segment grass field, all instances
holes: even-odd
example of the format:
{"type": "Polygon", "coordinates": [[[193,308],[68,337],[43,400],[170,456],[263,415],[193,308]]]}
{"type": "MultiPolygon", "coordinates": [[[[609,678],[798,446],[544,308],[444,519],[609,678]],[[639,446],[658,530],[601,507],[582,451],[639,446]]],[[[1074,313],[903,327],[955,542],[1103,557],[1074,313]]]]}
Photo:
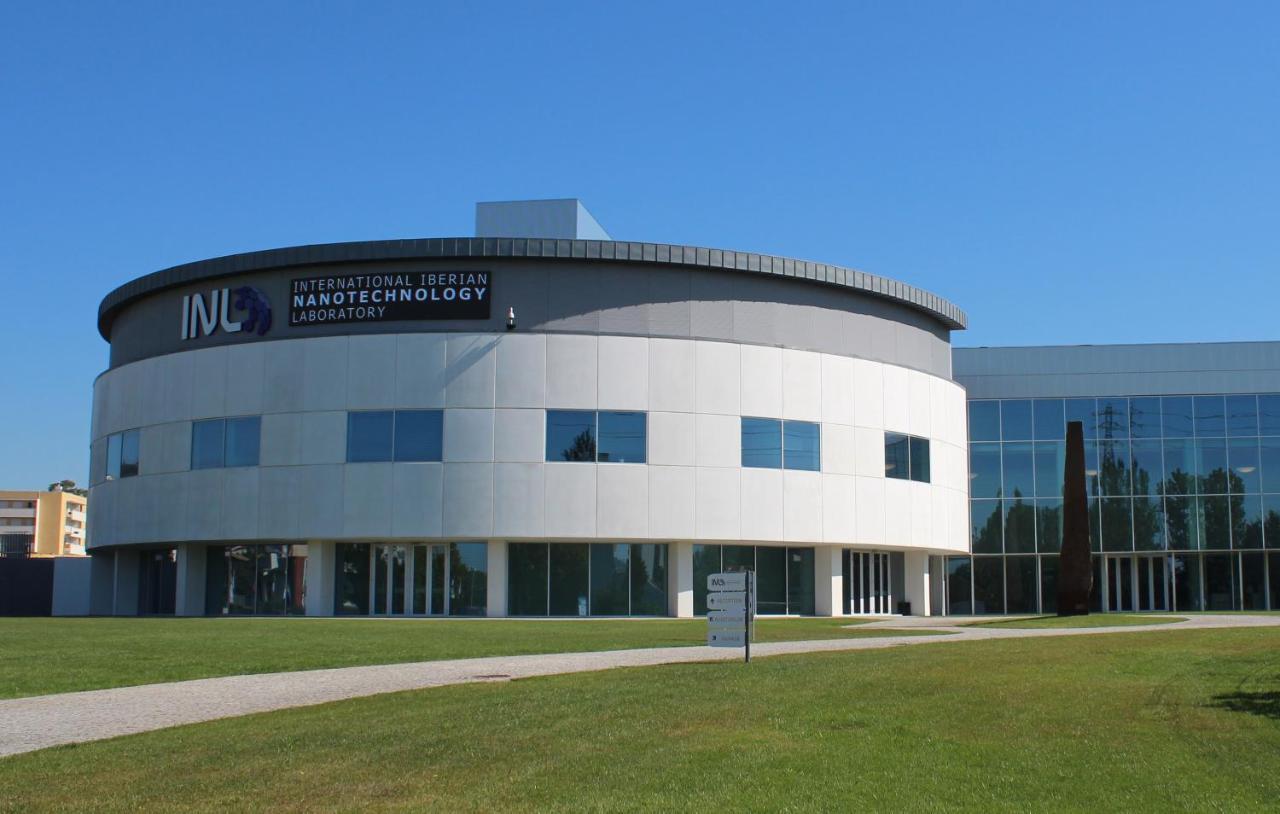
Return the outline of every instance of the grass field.
{"type": "Polygon", "coordinates": [[[1172,615],[1093,614],[1085,616],[1059,617],[1055,615],[1030,618],[986,621],[970,623],[977,626],[1001,628],[1030,629],[1084,628],[1166,624],[1184,621],[1186,617],[1172,615]]]}
{"type": "MultiPolygon", "coordinates": [[[[324,619],[0,618],[0,698],[229,675],[499,655],[584,651],[705,644],[707,622],[700,619],[609,620],[503,620],[467,619],[416,620],[324,619]]],[[[847,629],[854,619],[760,619],[756,639],[761,642],[870,636],[902,635],[894,632],[847,629]]]]}
{"type": "Polygon", "coordinates": [[[449,810],[639,810],[1106,811],[1273,811],[1280,796],[1280,631],[1276,630],[1222,630],[997,641],[760,659],[752,664],[722,663],[632,669],[403,693],[228,720],[0,759],[0,810],[449,810]]]}

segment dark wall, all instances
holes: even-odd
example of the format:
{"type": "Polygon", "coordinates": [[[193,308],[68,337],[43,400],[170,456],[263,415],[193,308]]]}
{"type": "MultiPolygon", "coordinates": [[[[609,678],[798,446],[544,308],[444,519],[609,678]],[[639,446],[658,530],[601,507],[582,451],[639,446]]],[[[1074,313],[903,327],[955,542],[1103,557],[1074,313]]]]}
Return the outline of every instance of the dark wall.
{"type": "Polygon", "coordinates": [[[51,558],[0,557],[0,616],[52,616],[53,590],[55,560],[51,558]]]}
{"type": "Polygon", "coordinates": [[[111,329],[111,367],[163,354],[228,344],[319,336],[419,332],[504,332],[508,307],[515,307],[519,331],[581,333],[707,339],[777,346],[851,356],[897,364],[950,378],[950,332],[938,321],[910,307],[847,288],[768,275],[660,265],[497,258],[474,260],[454,258],[302,267],[228,277],[170,289],[145,298],[122,309],[111,329]],[[394,321],[288,326],[291,279],[321,275],[410,272],[490,271],[492,316],[486,320],[394,321]],[[265,336],[221,333],[184,340],[181,336],[182,296],[242,285],[251,285],[266,293],[273,310],[272,328],[265,336]]]}

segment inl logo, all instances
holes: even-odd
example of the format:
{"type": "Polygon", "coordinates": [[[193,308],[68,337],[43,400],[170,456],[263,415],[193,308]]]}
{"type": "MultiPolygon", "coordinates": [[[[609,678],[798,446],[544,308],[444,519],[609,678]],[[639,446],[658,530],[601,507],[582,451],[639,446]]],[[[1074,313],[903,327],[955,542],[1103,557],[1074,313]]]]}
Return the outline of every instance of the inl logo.
{"type": "Polygon", "coordinates": [[[245,331],[264,335],[270,328],[272,319],[270,303],[265,294],[259,289],[248,286],[241,286],[232,291],[227,288],[211,290],[207,302],[203,294],[187,295],[183,297],[182,330],[182,340],[214,334],[219,328],[226,333],[245,331]],[[238,311],[247,311],[247,316],[239,321],[231,322],[228,311],[233,307],[238,311]]]}

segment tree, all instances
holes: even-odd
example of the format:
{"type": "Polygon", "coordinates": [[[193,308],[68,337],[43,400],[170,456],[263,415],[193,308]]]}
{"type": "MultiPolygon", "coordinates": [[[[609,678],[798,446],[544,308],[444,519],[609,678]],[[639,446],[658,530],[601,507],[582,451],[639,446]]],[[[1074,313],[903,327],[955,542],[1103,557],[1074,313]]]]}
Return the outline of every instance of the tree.
{"type": "Polygon", "coordinates": [[[88,489],[77,488],[75,480],[65,479],[64,480],[50,484],[47,491],[60,491],[84,497],[88,497],[88,489]]]}
{"type": "Polygon", "coordinates": [[[1090,545],[1090,523],[1086,493],[1083,427],[1082,422],[1073,421],[1067,423],[1066,454],[1064,472],[1063,538],[1059,557],[1058,616],[1088,615],[1093,576],[1090,545]]]}
{"type": "Polygon", "coordinates": [[[569,448],[562,450],[561,454],[564,460],[576,462],[594,462],[596,458],[596,442],[590,430],[584,430],[574,438],[569,448]]]}

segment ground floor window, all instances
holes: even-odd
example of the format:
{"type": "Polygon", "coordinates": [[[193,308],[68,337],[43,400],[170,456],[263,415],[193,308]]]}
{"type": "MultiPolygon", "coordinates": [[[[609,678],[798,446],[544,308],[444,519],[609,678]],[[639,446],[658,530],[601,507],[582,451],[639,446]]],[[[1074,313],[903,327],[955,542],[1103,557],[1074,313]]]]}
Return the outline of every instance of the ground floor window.
{"type": "Polygon", "coordinates": [[[254,545],[250,546],[212,546],[207,548],[206,585],[206,615],[300,615],[305,613],[305,594],[307,545],[254,545]]]}
{"type": "MultiPolygon", "coordinates": [[[[1280,610],[1280,552],[1232,551],[1224,552],[1108,552],[1092,556],[1094,582],[1089,606],[1093,612],[1280,610]]],[[[946,606],[948,614],[1053,613],[1057,611],[1058,557],[1026,555],[994,556],[978,555],[946,558],[946,606]]]]}
{"type": "Polygon", "coordinates": [[[895,571],[901,571],[894,568],[894,558],[890,553],[861,551],[846,549],[842,551],[843,601],[843,612],[847,615],[858,615],[862,614],[881,615],[894,613],[895,598],[900,599],[902,593],[894,591],[895,571]]]}
{"type": "Polygon", "coordinates": [[[706,615],[707,577],[714,573],[748,570],[756,571],[757,613],[764,614],[814,615],[816,598],[814,575],[814,548],[729,545],[708,545],[694,544],[693,552],[694,611],[696,615],[706,615]]]}
{"type": "Polygon", "coordinates": [[[424,615],[483,616],[487,613],[488,547],[485,542],[462,542],[458,543],[404,544],[337,544],[335,576],[335,613],[339,615],[424,615]]]}
{"type": "Polygon", "coordinates": [[[510,543],[508,549],[508,613],[512,616],[613,616],[664,615],[668,614],[667,591],[668,545],[664,544],[510,543]]]}

